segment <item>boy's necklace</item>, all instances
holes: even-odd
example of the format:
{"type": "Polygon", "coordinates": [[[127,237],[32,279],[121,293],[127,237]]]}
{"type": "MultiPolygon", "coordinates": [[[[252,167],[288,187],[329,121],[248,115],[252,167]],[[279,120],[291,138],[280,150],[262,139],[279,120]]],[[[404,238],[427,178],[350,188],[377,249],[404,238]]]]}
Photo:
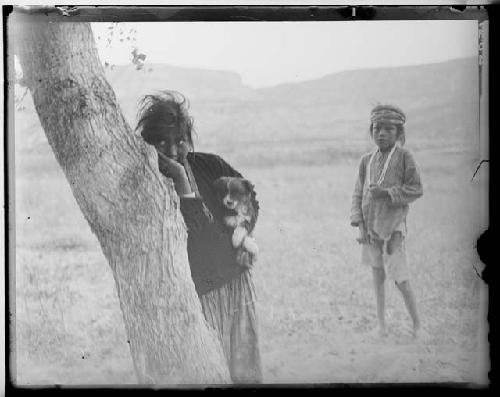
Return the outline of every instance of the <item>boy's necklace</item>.
{"type": "MultiPolygon", "coordinates": [[[[387,171],[389,163],[396,148],[396,145],[394,145],[386,159],[383,169],[376,183],[376,185],[381,185],[385,177],[385,175],[387,171]]],[[[378,147],[372,154],[368,163],[367,167],[367,171],[368,181],[371,182],[371,165],[375,156],[380,150],[378,147]]]]}

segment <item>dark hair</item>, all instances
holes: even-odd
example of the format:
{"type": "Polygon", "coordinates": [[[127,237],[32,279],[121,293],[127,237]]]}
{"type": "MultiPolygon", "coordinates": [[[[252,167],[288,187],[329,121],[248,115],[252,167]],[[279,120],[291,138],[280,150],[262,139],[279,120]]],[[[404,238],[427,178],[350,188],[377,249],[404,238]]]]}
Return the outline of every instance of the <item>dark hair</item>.
{"type": "Polygon", "coordinates": [[[194,129],[193,124],[193,118],[188,114],[189,104],[186,98],[180,93],[176,91],[163,90],[155,94],[145,95],[139,102],[139,109],[137,115],[138,122],[135,131],[139,131],[144,140],[149,144],[154,144],[160,141],[167,134],[169,129],[173,132],[180,132],[187,137],[188,143],[193,147],[192,133],[194,129]]]}
{"type": "MultiPolygon", "coordinates": [[[[405,142],[405,132],[404,125],[400,124],[396,124],[397,132],[397,140],[399,140],[401,144],[401,146],[404,146],[405,142]]],[[[373,139],[373,123],[370,123],[369,132],[371,138],[373,139]]]]}

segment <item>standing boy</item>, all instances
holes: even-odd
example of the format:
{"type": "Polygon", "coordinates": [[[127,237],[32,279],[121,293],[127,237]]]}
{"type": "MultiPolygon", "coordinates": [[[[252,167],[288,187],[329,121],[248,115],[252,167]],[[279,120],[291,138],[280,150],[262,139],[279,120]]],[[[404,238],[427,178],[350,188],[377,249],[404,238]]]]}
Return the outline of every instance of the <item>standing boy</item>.
{"type": "Polygon", "coordinates": [[[407,116],[397,107],[390,105],[378,105],[371,112],[370,134],[377,147],[374,151],[363,156],[360,163],[358,176],[352,200],[351,217],[351,225],[359,228],[359,236],[357,240],[362,246],[362,263],[372,267],[377,308],[377,314],[380,335],[386,336],[385,311],[385,296],[384,283],[386,276],[394,280],[403,297],[404,301],[413,323],[413,336],[417,336],[420,326],[415,297],[410,284],[410,278],[405,249],[406,221],[410,203],[422,196],[423,190],[416,164],[411,153],[402,147],[405,142],[404,124],[407,116]]]}

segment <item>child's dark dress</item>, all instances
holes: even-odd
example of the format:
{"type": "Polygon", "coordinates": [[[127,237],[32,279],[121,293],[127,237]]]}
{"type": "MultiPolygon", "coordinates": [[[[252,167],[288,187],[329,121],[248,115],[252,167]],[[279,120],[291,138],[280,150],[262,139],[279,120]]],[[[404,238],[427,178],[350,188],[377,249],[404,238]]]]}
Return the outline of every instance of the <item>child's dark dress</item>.
{"type": "MultiPolygon", "coordinates": [[[[180,206],[188,231],[188,254],[192,278],[199,296],[206,320],[218,332],[228,363],[232,379],[236,383],[260,383],[262,379],[255,306],[255,289],[249,268],[237,264],[236,258],[237,250],[231,245],[232,230],[222,223],[223,209],[218,199],[212,183],[221,176],[242,177],[239,173],[217,155],[204,153],[188,153],[186,171],[194,178],[198,193],[197,197],[180,197],[180,206]]],[[[254,199],[254,206],[258,208],[258,202],[254,199]]]]}

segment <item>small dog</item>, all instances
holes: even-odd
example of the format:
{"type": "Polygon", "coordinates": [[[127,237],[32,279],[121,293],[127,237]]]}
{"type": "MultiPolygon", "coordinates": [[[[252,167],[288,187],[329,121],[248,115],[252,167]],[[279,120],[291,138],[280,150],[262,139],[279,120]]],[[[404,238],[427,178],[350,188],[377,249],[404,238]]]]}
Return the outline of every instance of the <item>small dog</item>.
{"type": "MultiPolygon", "coordinates": [[[[258,247],[253,240],[246,237],[251,237],[258,217],[258,209],[253,205],[252,198],[255,196],[254,187],[251,182],[245,179],[236,177],[221,177],[214,182],[214,186],[220,200],[224,208],[232,214],[223,217],[224,224],[234,229],[232,237],[232,243],[235,248],[244,249],[253,256],[255,261],[258,254],[258,247]]],[[[238,252],[238,258],[242,257],[241,252],[238,252]]]]}

